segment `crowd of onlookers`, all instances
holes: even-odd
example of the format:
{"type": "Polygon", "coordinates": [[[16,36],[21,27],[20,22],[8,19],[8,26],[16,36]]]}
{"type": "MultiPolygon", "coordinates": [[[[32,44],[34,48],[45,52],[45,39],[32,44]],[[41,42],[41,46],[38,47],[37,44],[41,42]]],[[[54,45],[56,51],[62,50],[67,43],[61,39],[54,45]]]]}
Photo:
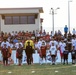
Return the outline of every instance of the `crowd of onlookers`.
{"type": "MultiPolygon", "coordinates": [[[[2,31],[0,34],[0,44],[3,40],[3,37],[6,37],[9,42],[14,45],[16,42],[17,44],[19,37],[21,40],[23,44],[27,39],[27,37],[31,37],[31,38],[34,42],[37,41],[38,41],[39,37],[43,37],[44,35],[44,39],[47,41],[50,40],[50,34],[48,33],[46,33],[45,29],[43,33],[37,31],[37,30],[32,32],[26,31],[27,32],[22,31],[16,32],[18,31],[12,31],[11,33],[9,32],[10,33],[4,32],[2,31]],[[46,38],[48,39],[45,39],[46,38]]],[[[14,47],[14,46],[13,45],[13,47],[14,47]]]]}
{"type": "Polygon", "coordinates": [[[45,41],[48,41],[46,42],[50,41],[50,40],[53,36],[57,39],[55,40],[60,40],[62,38],[70,38],[71,39],[73,34],[74,36],[76,33],[75,29],[73,29],[72,33],[68,31],[68,29],[66,25],[64,29],[64,34],[61,33],[63,32],[59,31],[61,30],[55,31],[54,35],[52,31],[50,32],[46,32],[45,30],[42,32],[37,30],[35,31],[33,30],[32,32],[26,31],[13,31],[8,33],[6,32],[2,32],[4,31],[0,32],[0,44],[3,40],[3,37],[7,37],[7,40],[12,44],[16,44],[14,43],[18,42],[18,38],[20,38],[23,43],[26,41],[28,36],[31,37],[32,40],[34,40],[34,42],[39,40],[40,37],[43,37],[45,41]],[[67,35],[66,36],[66,34],[67,34],[67,35]]]}

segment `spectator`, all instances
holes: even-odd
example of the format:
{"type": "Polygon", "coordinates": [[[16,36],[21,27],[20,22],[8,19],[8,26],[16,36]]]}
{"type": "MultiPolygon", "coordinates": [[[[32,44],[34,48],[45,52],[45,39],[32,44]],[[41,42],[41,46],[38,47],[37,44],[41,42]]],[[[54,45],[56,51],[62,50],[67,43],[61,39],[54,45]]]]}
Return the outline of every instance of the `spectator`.
{"type": "Polygon", "coordinates": [[[66,38],[67,36],[68,28],[66,24],[64,28],[64,34],[66,38]]]}
{"type": "Polygon", "coordinates": [[[76,32],[74,27],[72,33],[75,37],[76,32]]]}
{"type": "Polygon", "coordinates": [[[13,42],[14,44],[18,42],[17,38],[15,37],[14,36],[13,42]]]}
{"type": "Polygon", "coordinates": [[[61,31],[59,29],[58,31],[58,35],[62,35],[61,31]]]}
{"type": "Polygon", "coordinates": [[[42,34],[43,34],[44,37],[46,35],[46,31],[44,30],[42,34]]]}

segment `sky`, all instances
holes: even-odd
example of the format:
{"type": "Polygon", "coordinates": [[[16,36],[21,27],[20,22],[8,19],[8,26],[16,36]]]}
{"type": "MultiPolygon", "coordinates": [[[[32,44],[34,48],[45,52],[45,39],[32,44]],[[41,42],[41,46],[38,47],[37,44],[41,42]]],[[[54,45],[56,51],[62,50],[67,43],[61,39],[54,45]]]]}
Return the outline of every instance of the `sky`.
{"type": "MultiPolygon", "coordinates": [[[[54,10],[58,7],[61,8],[55,11],[56,14],[54,16],[54,30],[58,30],[59,28],[63,33],[64,27],[66,24],[68,27],[68,2],[69,0],[0,0],[0,8],[19,8],[34,7],[43,7],[44,14],[43,12],[42,14],[41,12],[40,17],[44,19],[42,25],[43,25],[43,29],[44,29],[48,32],[49,30],[49,33],[52,29],[52,15],[50,14],[51,12],[51,8],[55,9],[54,10]]],[[[71,0],[73,2],[70,2],[70,30],[72,31],[73,28],[76,28],[76,0],[71,0]]]]}

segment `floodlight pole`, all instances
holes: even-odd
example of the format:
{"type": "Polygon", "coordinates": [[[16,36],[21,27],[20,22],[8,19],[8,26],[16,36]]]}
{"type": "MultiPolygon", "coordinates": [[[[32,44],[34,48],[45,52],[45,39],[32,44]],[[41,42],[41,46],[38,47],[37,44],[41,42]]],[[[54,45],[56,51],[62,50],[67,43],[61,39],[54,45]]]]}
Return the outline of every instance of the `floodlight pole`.
{"type": "Polygon", "coordinates": [[[54,36],[54,18],[55,10],[60,9],[59,7],[55,9],[51,8],[52,13],[51,11],[52,17],[52,31],[54,36]]]}
{"type": "Polygon", "coordinates": [[[69,0],[68,1],[68,27],[70,33],[70,2],[73,2],[69,0]]]}

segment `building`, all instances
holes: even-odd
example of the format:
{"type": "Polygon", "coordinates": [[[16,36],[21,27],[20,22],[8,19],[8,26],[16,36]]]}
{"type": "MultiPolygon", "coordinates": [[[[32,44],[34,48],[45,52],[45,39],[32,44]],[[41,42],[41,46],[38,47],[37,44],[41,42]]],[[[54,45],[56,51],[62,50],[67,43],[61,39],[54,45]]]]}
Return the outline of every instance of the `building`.
{"type": "Polygon", "coordinates": [[[0,33],[1,31],[6,32],[19,31],[24,31],[22,30],[27,31],[40,30],[41,26],[40,17],[40,13],[43,13],[43,8],[41,7],[33,7],[29,8],[0,8],[0,33]]]}

